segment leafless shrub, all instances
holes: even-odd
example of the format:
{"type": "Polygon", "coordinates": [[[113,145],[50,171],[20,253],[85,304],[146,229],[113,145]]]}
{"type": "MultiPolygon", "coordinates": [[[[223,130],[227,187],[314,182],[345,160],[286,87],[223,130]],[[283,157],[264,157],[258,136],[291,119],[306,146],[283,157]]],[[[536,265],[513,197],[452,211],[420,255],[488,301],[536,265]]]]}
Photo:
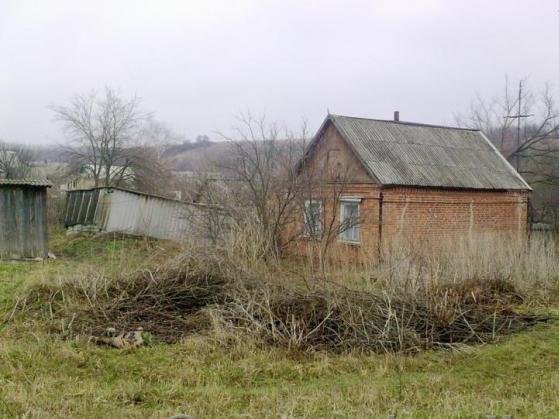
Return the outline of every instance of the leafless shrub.
{"type": "Polygon", "coordinates": [[[188,178],[189,191],[185,194],[195,201],[218,206],[228,215],[230,220],[224,232],[214,228],[217,224],[211,218],[207,220],[209,235],[215,245],[227,237],[235,239],[240,236],[258,245],[246,247],[256,250],[261,258],[272,264],[277,264],[280,258],[286,255],[303,240],[308,243],[309,259],[316,263],[324,276],[331,248],[343,232],[357,226],[361,221],[358,215],[340,221],[339,202],[354,177],[354,168],[346,167],[335,159],[313,164],[306,162],[304,158],[308,140],[305,126],[296,134],[279,128],[277,124],[268,122],[263,118],[257,118],[249,113],[239,117],[235,135],[222,137],[226,142],[228,152],[210,167],[206,167],[188,178]],[[321,205],[318,214],[313,204],[321,205]],[[243,233],[251,232],[252,236],[243,233]]]}
{"type": "Polygon", "coordinates": [[[233,136],[223,135],[223,139],[228,141],[231,150],[228,157],[216,165],[223,177],[228,181],[227,188],[230,192],[221,199],[222,206],[226,208],[236,224],[258,226],[260,231],[259,235],[266,240],[262,244],[263,256],[277,257],[292,237],[286,237],[287,226],[291,224],[295,215],[296,207],[304,186],[297,172],[297,163],[303,155],[307,139],[306,125],[298,135],[281,129],[274,123],[268,124],[264,118],[257,118],[249,113],[238,118],[238,125],[233,136]]]}

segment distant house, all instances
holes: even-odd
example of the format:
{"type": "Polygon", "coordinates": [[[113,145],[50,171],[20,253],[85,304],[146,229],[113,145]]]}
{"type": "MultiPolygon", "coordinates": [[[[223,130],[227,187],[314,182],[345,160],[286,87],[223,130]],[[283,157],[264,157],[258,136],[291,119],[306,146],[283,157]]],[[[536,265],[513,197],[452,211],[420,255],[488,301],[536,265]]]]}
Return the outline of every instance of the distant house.
{"type": "Polygon", "coordinates": [[[323,238],[330,224],[339,226],[335,240],[336,247],[371,253],[398,239],[426,244],[476,234],[499,232],[524,234],[527,229],[527,204],[530,187],[481,132],[476,130],[403,122],[396,120],[379,120],[333,115],[328,115],[308,148],[299,166],[299,177],[312,172],[324,181],[320,186],[314,185],[310,197],[306,201],[297,228],[304,233],[298,245],[303,248],[313,241],[323,238]]]}
{"type": "Polygon", "coordinates": [[[48,254],[47,211],[47,196],[46,189],[51,186],[50,182],[44,180],[22,179],[0,179],[0,259],[24,259],[47,258],[48,254]]]}

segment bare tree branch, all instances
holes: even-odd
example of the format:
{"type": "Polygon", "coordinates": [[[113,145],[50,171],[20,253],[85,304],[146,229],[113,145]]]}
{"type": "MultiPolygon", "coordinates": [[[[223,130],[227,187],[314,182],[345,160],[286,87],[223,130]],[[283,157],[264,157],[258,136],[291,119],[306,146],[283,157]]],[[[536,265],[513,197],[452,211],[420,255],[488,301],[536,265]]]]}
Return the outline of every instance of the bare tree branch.
{"type": "Polygon", "coordinates": [[[136,96],[126,99],[107,86],[102,95],[92,92],[88,94],[76,94],[68,105],[51,106],[56,121],[60,123],[71,144],[65,148],[66,153],[73,164],[89,172],[96,186],[115,186],[136,179],[136,173],[150,171],[147,166],[160,164],[156,158],[145,150],[139,151],[143,147],[155,147],[155,145],[146,145],[146,131],[156,126],[150,113],[141,110],[141,100],[136,96]]]}

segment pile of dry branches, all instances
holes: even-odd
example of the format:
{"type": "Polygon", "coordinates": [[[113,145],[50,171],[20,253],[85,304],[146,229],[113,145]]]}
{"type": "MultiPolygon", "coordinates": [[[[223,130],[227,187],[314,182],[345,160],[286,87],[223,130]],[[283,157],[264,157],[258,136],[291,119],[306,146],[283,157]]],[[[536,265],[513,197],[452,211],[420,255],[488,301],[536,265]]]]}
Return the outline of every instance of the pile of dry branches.
{"type": "Polygon", "coordinates": [[[304,350],[322,350],[341,351],[358,350],[382,352],[413,351],[429,348],[489,342],[501,336],[523,330],[548,318],[517,313],[513,308],[522,298],[507,280],[478,280],[406,293],[359,291],[319,281],[304,286],[278,277],[271,279],[253,278],[219,259],[190,254],[154,271],[145,271],[129,278],[68,281],[53,287],[44,285],[30,290],[26,298],[27,308],[39,306],[46,317],[67,335],[100,334],[109,326],[120,330],[132,330],[140,326],[149,331],[161,342],[176,342],[190,333],[217,328],[233,333],[245,333],[268,344],[304,350]]]}
{"type": "Polygon", "coordinates": [[[209,327],[209,323],[198,313],[202,308],[224,302],[226,286],[231,279],[225,277],[219,268],[218,262],[191,255],[187,257],[180,257],[154,270],[144,270],[128,277],[109,278],[91,275],[80,278],[72,278],[56,283],[41,283],[30,288],[17,304],[19,308],[27,313],[39,313],[39,316],[50,321],[52,331],[66,335],[102,335],[107,328],[114,328],[118,330],[134,330],[139,327],[154,333],[159,341],[174,342],[186,334],[209,327]]]}
{"type": "Polygon", "coordinates": [[[520,331],[548,318],[541,316],[520,314],[511,309],[509,304],[492,303],[499,299],[489,283],[476,296],[473,292],[460,295],[449,292],[442,300],[440,294],[398,296],[351,290],[343,287],[333,289],[318,288],[312,291],[301,292],[287,287],[261,287],[236,296],[217,308],[224,323],[228,327],[258,335],[270,344],[302,349],[322,349],[338,351],[365,350],[380,352],[411,351],[436,347],[447,347],[459,344],[469,344],[490,342],[501,336],[520,331]]]}

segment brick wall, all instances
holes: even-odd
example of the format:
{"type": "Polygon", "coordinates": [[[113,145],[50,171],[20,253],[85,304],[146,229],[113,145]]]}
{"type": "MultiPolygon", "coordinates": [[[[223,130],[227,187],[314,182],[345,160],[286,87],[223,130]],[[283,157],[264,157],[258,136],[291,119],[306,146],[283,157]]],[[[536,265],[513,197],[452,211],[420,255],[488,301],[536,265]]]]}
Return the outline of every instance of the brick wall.
{"type": "MultiPolygon", "coordinates": [[[[370,257],[378,254],[379,234],[379,207],[380,187],[370,184],[346,184],[341,191],[335,188],[324,187],[313,193],[313,200],[320,200],[323,208],[323,232],[321,242],[302,236],[291,245],[291,252],[302,255],[307,255],[319,252],[321,247],[327,244],[329,256],[333,256],[338,260],[370,257]],[[360,240],[359,244],[350,244],[342,241],[338,235],[340,218],[340,203],[339,198],[360,198],[360,219],[359,232],[360,240]]],[[[299,221],[292,226],[289,233],[293,236],[295,231],[303,231],[303,213],[301,212],[299,221]]]]}
{"type": "Polygon", "coordinates": [[[353,152],[332,124],[330,123],[325,129],[321,140],[315,146],[311,160],[307,162],[306,166],[303,170],[308,171],[319,176],[325,181],[332,173],[329,171],[336,170],[346,173],[347,179],[351,178],[351,182],[356,184],[375,183],[373,181],[353,152]],[[349,169],[349,172],[345,172],[349,169]]]}
{"type": "MultiPolygon", "coordinates": [[[[382,188],[372,184],[351,184],[344,187],[343,196],[361,198],[360,211],[361,220],[360,231],[360,245],[348,244],[334,237],[329,246],[329,256],[339,260],[376,257],[379,249],[379,236],[383,247],[399,241],[408,244],[418,244],[424,247],[430,247],[460,238],[475,238],[483,235],[504,233],[509,237],[511,233],[520,238],[525,237],[527,230],[527,192],[470,191],[399,187],[382,188]],[[379,225],[379,219],[382,215],[382,225],[379,225]],[[382,214],[379,203],[382,202],[382,214]]],[[[323,193],[322,198],[324,211],[323,216],[326,231],[330,223],[339,223],[340,203],[334,201],[328,193],[323,193]]],[[[321,244],[302,237],[293,249],[298,254],[308,254],[317,251],[321,244]]],[[[297,228],[302,228],[303,214],[297,228]]]]}
{"type": "Polygon", "coordinates": [[[490,233],[515,233],[521,237],[525,235],[527,230],[527,192],[471,191],[397,187],[383,189],[383,224],[382,229],[383,243],[398,239],[415,242],[434,242],[461,237],[473,237],[490,233]]]}

